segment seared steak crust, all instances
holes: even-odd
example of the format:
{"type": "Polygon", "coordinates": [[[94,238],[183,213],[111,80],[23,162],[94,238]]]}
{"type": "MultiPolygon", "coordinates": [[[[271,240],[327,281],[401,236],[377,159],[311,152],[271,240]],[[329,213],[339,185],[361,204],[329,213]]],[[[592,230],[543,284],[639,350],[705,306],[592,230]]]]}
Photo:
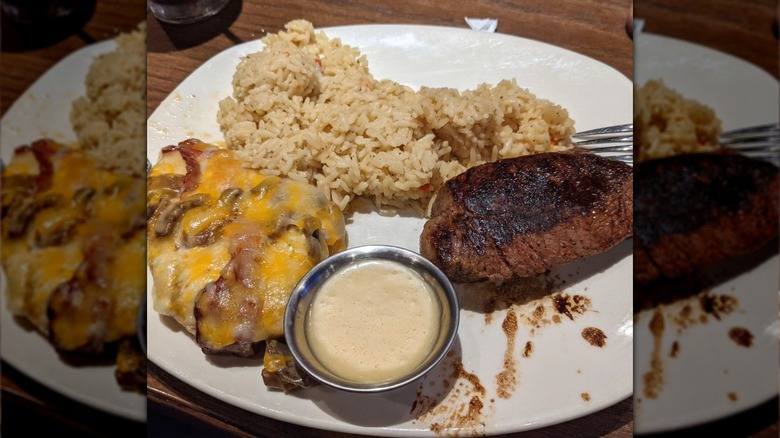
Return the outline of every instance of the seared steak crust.
{"type": "Polygon", "coordinates": [[[645,284],[661,278],[676,278],[722,261],[754,251],[778,235],[778,168],[771,164],[733,153],[701,153],[675,156],[640,163],[634,168],[639,182],[635,196],[634,276],[636,283],[645,284]]]}
{"type": "Polygon", "coordinates": [[[632,231],[632,168],[626,164],[580,151],[538,154],[493,162],[474,167],[445,183],[432,206],[432,218],[426,223],[420,241],[421,253],[439,267],[452,281],[471,282],[487,280],[496,282],[543,273],[553,267],[604,251],[630,236],[632,231]]]}

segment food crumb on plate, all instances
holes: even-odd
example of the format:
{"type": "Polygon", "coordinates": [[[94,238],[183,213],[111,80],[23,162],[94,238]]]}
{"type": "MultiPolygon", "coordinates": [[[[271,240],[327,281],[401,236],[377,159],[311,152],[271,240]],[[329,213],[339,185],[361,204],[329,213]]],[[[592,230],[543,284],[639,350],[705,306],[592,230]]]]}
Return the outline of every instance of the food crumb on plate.
{"type": "Polygon", "coordinates": [[[752,346],[753,339],[753,335],[748,329],[741,327],[734,327],[729,330],[728,334],[730,339],[735,342],[739,346],[747,348],[752,346]]]}
{"type": "Polygon", "coordinates": [[[716,319],[720,320],[722,316],[731,314],[738,306],[738,301],[736,298],[729,295],[720,295],[709,293],[701,294],[700,301],[701,307],[703,311],[714,316],[716,319]]]}
{"type": "Polygon", "coordinates": [[[679,343],[678,341],[674,341],[672,345],[670,353],[670,357],[674,358],[677,357],[677,356],[679,352],[679,343]]]}
{"type": "Polygon", "coordinates": [[[425,381],[420,383],[415,400],[409,413],[415,418],[414,422],[421,422],[428,424],[428,428],[437,435],[447,435],[464,433],[468,435],[478,435],[484,433],[484,429],[494,408],[495,398],[491,398],[488,405],[484,400],[487,392],[477,375],[466,371],[460,358],[449,358],[444,365],[446,375],[441,381],[444,391],[432,396],[425,393],[425,381]]]}
{"type": "Polygon", "coordinates": [[[587,342],[593,346],[601,348],[605,346],[607,337],[602,330],[594,327],[588,327],[582,330],[582,336],[587,342]]]}
{"type": "Polygon", "coordinates": [[[531,341],[527,341],[524,349],[523,356],[523,357],[527,358],[531,356],[531,354],[533,351],[533,345],[531,341]]]}

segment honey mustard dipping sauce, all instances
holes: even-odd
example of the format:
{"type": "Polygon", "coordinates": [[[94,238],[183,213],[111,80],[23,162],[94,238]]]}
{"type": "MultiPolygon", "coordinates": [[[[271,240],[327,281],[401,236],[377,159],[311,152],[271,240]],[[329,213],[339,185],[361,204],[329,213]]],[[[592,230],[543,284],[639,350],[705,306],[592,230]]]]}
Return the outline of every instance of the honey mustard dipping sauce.
{"type": "Polygon", "coordinates": [[[424,362],[432,351],[439,335],[442,309],[433,289],[420,274],[395,261],[387,260],[364,260],[335,274],[322,284],[309,309],[306,326],[306,331],[311,350],[321,364],[338,377],[358,383],[380,383],[404,377],[424,362]]]}

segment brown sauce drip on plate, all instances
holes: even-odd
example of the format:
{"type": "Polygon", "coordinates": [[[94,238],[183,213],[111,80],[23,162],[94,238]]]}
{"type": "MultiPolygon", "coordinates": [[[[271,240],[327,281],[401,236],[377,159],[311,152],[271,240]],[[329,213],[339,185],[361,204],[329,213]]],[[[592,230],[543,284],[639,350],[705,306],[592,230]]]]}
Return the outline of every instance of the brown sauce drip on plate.
{"type": "Polygon", "coordinates": [[[674,358],[677,357],[677,356],[679,352],[679,343],[678,341],[674,341],[672,345],[670,353],[670,357],[674,358]]]}
{"type": "Polygon", "coordinates": [[[516,374],[516,362],[514,356],[516,334],[518,329],[518,323],[516,314],[514,308],[510,308],[507,312],[506,316],[502,324],[502,329],[507,339],[507,345],[504,356],[503,365],[503,370],[496,376],[497,388],[497,394],[499,398],[506,399],[510,398],[516,386],[517,379],[516,374]]]}
{"type": "Polygon", "coordinates": [[[657,397],[664,383],[663,368],[663,362],[661,359],[661,350],[663,342],[663,335],[665,328],[664,316],[661,310],[656,309],[649,324],[649,327],[654,339],[654,345],[651,357],[651,369],[643,375],[644,389],[644,394],[647,398],[654,399],[657,397]]]}
{"type": "Polygon", "coordinates": [[[706,293],[700,297],[701,308],[705,313],[713,315],[716,319],[720,320],[721,316],[730,314],[737,308],[738,302],[736,298],[728,295],[718,295],[706,293]]]}
{"type": "Polygon", "coordinates": [[[739,346],[747,348],[752,347],[753,337],[752,333],[748,330],[742,327],[732,327],[728,333],[730,338],[739,346]]]}
{"type": "Polygon", "coordinates": [[[602,330],[594,327],[588,327],[582,330],[582,337],[592,345],[601,348],[605,346],[607,337],[602,330]]]}
{"type": "MultiPolygon", "coordinates": [[[[423,388],[427,388],[426,381],[421,382],[418,388],[415,400],[411,408],[410,414],[415,418],[414,422],[424,422],[431,431],[438,435],[479,435],[487,422],[486,416],[492,412],[492,405],[486,406],[483,399],[486,395],[486,389],[481,383],[478,376],[465,370],[462,363],[461,359],[449,355],[442,364],[446,369],[442,385],[443,391],[432,396],[424,394],[423,388]]],[[[490,399],[491,405],[496,400],[490,399]]]]}
{"type": "Polygon", "coordinates": [[[527,358],[531,356],[531,354],[533,351],[533,345],[531,341],[527,341],[524,349],[523,356],[523,357],[527,358]]]}
{"type": "Polygon", "coordinates": [[[552,299],[554,308],[557,313],[565,315],[571,320],[575,320],[573,314],[582,314],[590,308],[590,299],[581,295],[569,295],[562,293],[553,296],[552,299]]]}

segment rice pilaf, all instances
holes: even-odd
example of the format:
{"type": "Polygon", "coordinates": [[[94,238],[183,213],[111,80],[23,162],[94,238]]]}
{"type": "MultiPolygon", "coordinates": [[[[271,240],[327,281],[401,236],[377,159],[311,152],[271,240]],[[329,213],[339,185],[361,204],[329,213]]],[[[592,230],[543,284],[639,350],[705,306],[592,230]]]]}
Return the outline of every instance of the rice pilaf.
{"type": "Polygon", "coordinates": [[[314,184],[343,210],[356,197],[369,197],[378,206],[413,207],[422,212],[433,194],[444,182],[470,167],[489,161],[535,153],[568,149],[575,125],[565,109],[518,86],[514,80],[504,80],[494,86],[483,84],[472,90],[461,92],[455,89],[422,87],[418,92],[390,80],[376,80],[369,71],[366,58],[356,49],[314,31],[312,24],[302,19],[287,23],[285,31],[264,37],[265,49],[241,59],[233,78],[233,94],[220,102],[218,121],[228,148],[235,149],[248,165],[266,174],[286,176],[314,184]]]}
{"type": "Polygon", "coordinates": [[[141,176],[145,175],[146,137],[146,22],[141,22],[136,30],[118,35],[115,39],[117,46],[115,50],[97,57],[90,66],[86,79],[86,94],[74,101],[70,117],[71,122],[77,135],[79,147],[86,150],[103,168],[128,175],[141,176]]]}
{"type": "Polygon", "coordinates": [[[675,90],[671,89],[659,80],[650,80],[636,90],[634,102],[635,109],[634,122],[634,133],[637,139],[635,157],[637,162],[679,154],[710,151],[720,148],[718,137],[722,131],[720,122],[713,109],[692,99],[687,99],[675,90]]]}

